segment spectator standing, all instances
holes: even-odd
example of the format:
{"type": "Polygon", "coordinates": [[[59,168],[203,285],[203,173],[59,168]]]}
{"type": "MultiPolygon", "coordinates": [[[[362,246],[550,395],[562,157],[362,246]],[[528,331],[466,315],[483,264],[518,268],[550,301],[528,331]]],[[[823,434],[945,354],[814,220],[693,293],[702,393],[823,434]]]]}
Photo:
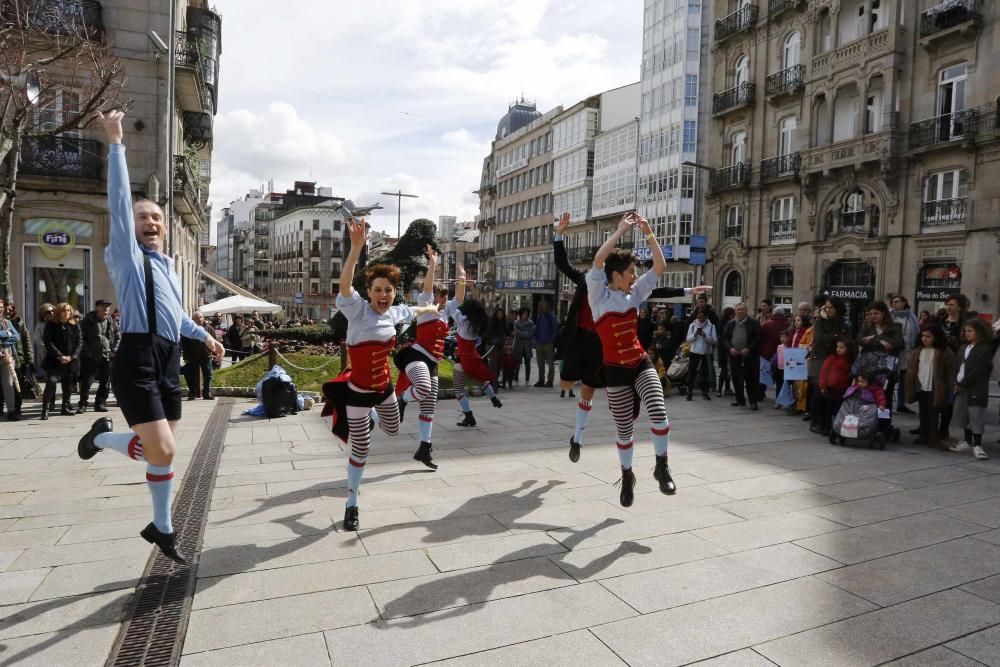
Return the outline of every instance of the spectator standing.
{"type": "Polygon", "coordinates": [[[773,311],[773,304],[769,299],[765,299],[760,302],[758,309],[757,321],[762,325],[771,319],[773,311]]]}
{"type": "Polygon", "coordinates": [[[905,388],[907,371],[912,351],[920,345],[920,326],[916,317],[911,310],[908,300],[900,294],[891,297],[890,303],[891,309],[890,315],[893,321],[900,325],[904,345],[903,350],[899,356],[899,379],[896,403],[896,412],[903,413],[909,413],[913,412],[906,406],[906,393],[905,388]]]}
{"type": "Polygon", "coordinates": [[[530,384],[530,374],[535,325],[530,319],[530,311],[527,307],[520,309],[517,319],[513,322],[514,342],[514,352],[519,364],[518,368],[515,372],[514,382],[516,386],[519,382],[520,366],[523,365],[525,370],[525,385],[530,384]]]}
{"type": "Polygon", "coordinates": [[[882,301],[874,301],[867,307],[866,318],[859,331],[857,343],[861,352],[884,352],[897,357],[903,350],[904,344],[901,326],[892,319],[887,305],[882,301]]]}
{"type": "MultiPolygon", "coordinates": [[[[788,348],[810,347],[812,342],[811,316],[799,314],[794,318],[792,326],[789,332],[788,348]]],[[[808,380],[797,380],[793,384],[795,403],[787,409],[787,414],[794,416],[805,414],[808,407],[808,380]]],[[[810,312],[811,312],[811,305],[804,301],[810,312]]],[[[802,313],[802,303],[798,311],[802,313]]]]}
{"type": "Polygon", "coordinates": [[[231,357],[231,362],[236,363],[244,358],[243,351],[243,335],[245,328],[241,316],[234,316],[232,324],[227,331],[226,342],[228,346],[231,357]]]}
{"type": "Polygon", "coordinates": [[[749,401],[751,411],[757,411],[758,395],[759,356],[762,333],[760,323],[748,317],[746,304],[742,303],[735,306],[735,318],[728,323],[721,340],[722,351],[728,355],[736,398],[731,406],[742,407],[749,401]]]}
{"type": "MultiPolygon", "coordinates": [[[[847,335],[847,329],[844,319],[845,308],[842,300],[837,297],[829,297],[823,305],[819,307],[819,317],[813,322],[808,374],[810,383],[809,412],[812,424],[810,428],[814,432],[821,432],[827,403],[819,390],[819,380],[820,372],[827,357],[836,353],[836,345],[839,337],[847,335]]],[[[819,299],[826,298],[820,295],[819,299]]]]}
{"type": "Polygon", "coordinates": [[[637,328],[637,333],[638,339],[644,350],[648,350],[652,341],[655,325],[646,307],[640,307],[638,311],[637,328]]]}
{"type": "Polygon", "coordinates": [[[964,438],[949,449],[954,452],[971,452],[976,459],[984,460],[990,458],[981,445],[989,398],[989,382],[992,371],[993,352],[991,331],[985,321],[978,318],[970,318],[964,323],[962,335],[965,341],[958,354],[958,369],[955,383],[954,418],[958,426],[963,429],[964,438]]]}
{"type": "MultiPolygon", "coordinates": [[[[781,386],[780,372],[775,374],[777,349],[781,342],[781,333],[788,329],[789,322],[783,310],[771,312],[769,317],[761,326],[761,348],[760,355],[771,367],[776,390],[776,398],[781,386]]],[[[760,387],[760,393],[762,397],[766,395],[767,387],[763,383],[760,387]]]]}
{"type": "Polygon", "coordinates": [[[690,344],[689,365],[687,385],[687,400],[692,401],[695,382],[698,381],[704,400],[710,400],[709,390],[711,386],[708,367],[711,353],[717,342],[718,338],[715,326],[707,318],[708,312],[706,307],[696,308],[694,321],[689,325],[686,341],[690,344]]]}
{"type": "Polygon", "coordinates": [[[919,423],[917,444],[940,450],[949,449],[939,440],[939,414],[946,407],[951,399],[957,370],[957,358],[947,345],[943,330],[938,325],[928,325],[920,334],[920,346],[911,351],[908,366],[908,372],[905,378],[905,390],[908,402],[918,404],[919,423]]]}
{"type": "Polygon", "coordinates": [[[920,313],[917,320],[919,328],[922,330],[926,327],[934,323],[934,321],[929,311],[923,309],[920,313]]]}
{"type": "Polygon", "coordinates": [[[17,355],[16,366],[20,386],[15,393],[15,413],[19,418],[22,413],[22,399],[27,390],[29,383],[34,390],[35,376],[34,365],[33,342],[25,323],[18,313],[13,302],[9,300],[6,305],[6,316],[13,325],[19,336],[19,341],[16,351],[17,355]]]}
{"type": "Polygon", "coordinates": [[[551,307],[548,302],[542,301],[539,307],[539,313],[535,323],[534,338],[539,374],[539,379],[535,387],[553,387],[555,368],[554,364],[555,358],[554,347],[559,331],[558,319],[551,311],[551,307]],[[546,380],[546,367],[549,372],[546,380]]]}
{"type": "MultiPolygon", "coordinates": [[[[719,375],[718,378],[717,397],[733,395],[731,380],[729,355],[723,351],[718,356],[719,375]]],[[[727,307],[723,309],[722,317],[717,328],[721,336],[735,316],[735,310],[731,307],[727,307]]]]}
{"type": "MultiPolygon", "coordinates": [[[[181,351],[186,365],[181,369],[188,386],[188,401],[195,400],[199,393],[204,400],[214,400],[211,389],[213,362],[213,353],[207,349],[203,340],[181,336],[181,351]]],[[[195,324],[203,328],[214,340],[216,336],[213,328],[207,324],[201,312],[195,312],[192,317],[195,324]]]]}
{"type": "Polygon", "coordinates": [[[16,393],[18,388],[17,369],[17,350],[20,344],[20,336],[14,324],[6,316],[6,305],[4,300],[0,297],[0,392],[2,392],[2,404],[5,408],[8,420],[15,421],[19,419],[17,412],[16,393]]]}
{"type": "Polygon", "coordinates": [[[95,304],[95,309],[84,317],[80,325],[83,342],[81,357],[81,369],[80,392],[77,414],[83,414],[89,405],[90,388],[96,378],[98,387],[95,397],[94,408],[95,412],[107,412],[107,399],[109,394],[112,352],[112,342],[115,335],[113,322],[108,313],[111,302],[104,299],[98,299],[95,304]]]}
{"type": "Polygon", "coordinates": [[[959,347],[965,343],[963,325],[970,318],[968,298],[961,294],[949,296],[945,303],[945,314],[939,315],[938,322],[944,330],[947,343],[952,350],[957,352],[959,347]]]}
{"type": "Polygon", "coordinates": [[[820,371],[819,380],[819,393],[823,402],[821,418],[810,427],[811,432],[820,434],[825,437],[829,435],[833,421],[839,410],[844,397],[844,393],[851,384],[851,366],[855,356],[854,343],[846,336],[842,335],[837,337],[835,344],[835,353],[826,356],[820,371]]]}
{"type": "Polygon", "coordinates": [[[52,319],[46,323],[43,338],[46,354],[43,366],[46,374],[46,383],[43,399],[41,419],[47,421],[50,406],[54,405],[55,399],[56,384],[60,382],[62,391],[62,415],[74,415],[71,409],[72,391],[73,383],[79,374],[79,359],[82,348],[82,338],[79,325],[74,319],[72,306],[67,303],[60,303],[55,308],[55,313],[52,319]]]}

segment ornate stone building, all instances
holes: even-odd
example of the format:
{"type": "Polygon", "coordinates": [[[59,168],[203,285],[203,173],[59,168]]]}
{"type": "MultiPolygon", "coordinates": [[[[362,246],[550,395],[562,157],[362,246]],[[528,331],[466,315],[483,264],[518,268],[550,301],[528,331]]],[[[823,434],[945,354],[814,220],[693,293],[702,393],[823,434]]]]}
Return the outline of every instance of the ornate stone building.
{"type": "Polygon", "coordinates": [[[1000,55],[997,3],[961,0],[714,0],[712,121],[708,134],[710,179],[705,208],[713,279],[721,306],[767,298],[788,307],[822,289],[847,298],[856,324],[867,301],[899,292],[917,309],[935,311],[950,293],[966,293],[976,311],[996,313],[1000,282],[996,259],[1000,237],[1000,118],[997,113],[1000,75],[987,65],[1000,55]]]}

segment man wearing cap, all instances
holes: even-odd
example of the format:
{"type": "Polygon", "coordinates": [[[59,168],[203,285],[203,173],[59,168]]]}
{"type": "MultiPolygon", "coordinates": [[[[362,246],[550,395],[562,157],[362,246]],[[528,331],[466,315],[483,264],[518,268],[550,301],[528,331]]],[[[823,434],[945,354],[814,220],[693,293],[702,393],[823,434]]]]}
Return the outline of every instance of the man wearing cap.
{"type": "Polygon", "coordinates": [[[107,412],[107,401],[109,390],[112,356],[117,345],[116,330],[108,314],[112,302],[99,298],[95,303],[95,309],[86,315],[80,323],[83,340],[79,404],[76,413],[81,414],[87,410],[91,385],[97,378],[98,384],[94,405],[95,412],[107,412]]]}

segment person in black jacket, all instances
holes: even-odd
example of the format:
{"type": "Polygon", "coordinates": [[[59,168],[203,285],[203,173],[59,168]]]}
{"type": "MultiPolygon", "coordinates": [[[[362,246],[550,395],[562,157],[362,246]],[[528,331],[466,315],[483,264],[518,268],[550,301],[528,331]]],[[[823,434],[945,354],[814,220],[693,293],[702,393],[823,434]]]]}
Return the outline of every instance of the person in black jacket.
{"type": "Polygon", "coordinates": [[[735,318],[728,323],[721,339],[721,346],[724,354],[728,356],[736,398],[732,405],[742,407],[749,401],[750,409],[756,412],[759,393],[758,379],[759,375],[759,357],[762,334],[761,326],[757,320],[748,317],[747,304],[741,303],[735,306],[735,318]]]}
{"type": "MultiPolygon", "coordinates": [[[[181,370],[188,386],[188,401],[195,400],[200,394],[204,400],[214,400],[211,390],[213,359],[212,353],[207,349],[203,341],[197,339],[181,336],[181,350],[185,364],[181,370]]],[[[211,326],[207,324],[201,312],[195,312],[192,317],[193,321],[205,329],[215,339],[215,333],[211,326]]]]}
{"type": "Polygon", "coordinates": [[[49,405],[54,403],[57,381],[62,385],[62,415],[74,415],[70,408],[73,383],[79,373],[79,359],[82,348],[82,338],[79,325],[73,318],[73,307],[67,303],[61,303],[56,306],[54,318],[46,323],[43,336],[43,341],[46,351],[46,356],[43,365],[46,376],[46,384],[44,392],[41,419],[48,420],[49,405]]]}
{"type": "Polygon", "coordinates": [[[959,368],[954,389],[955,395],[953,417],[957,425],[964,430],[964,439],[948,449],[954,452],[971,452],[975,458],[984,460],[990,458],[982,446],[982,437],[985,425],[989,396],[989,382],[992,371],[993,349],[990,328],[983,319],[973,318],[965,321],[962,330],[962,338],[966,341],[958,353],[959,368]]]}
{"type": "Polygon", "coordinates": [[[108,312],[111,302],[103,299],[98,299],[95,304],[95,310],[87,314],[81,322],[80,327],[83,344],[81,358],[80,397],[76,414],[83,414],[87,409],[90,390],[93,381],[97,378],[98,384],[94,407],[95,412],[108,412],[106,404],[109,393],[112,355],[113,351],[112,342],[114,335],[114,324],[108,312]]]}
{"type": "MultiPolygon", "coordinates": [[[[572,389],[576,382],[581,382],[580,400],[578,404],[575,431],[570,440],[569,458],[573,463],[579,460],[584,431],[591,409],[595,388],[604,387],[602,349],[588,301],[586,272],[576,269],[569,263],[562,234],[570,224],[570,214],[564,211],[558,221],[553,240],[554,260],[558,269],[577,286],[568,311],[559,344],[564,359],[560,369],[560,388],[564,391],[572,389]]],[[[653,290],[650,298],[666,298],[701,292],[711,288],[706,285],[693,288],[658,288],[653,290]]]]}

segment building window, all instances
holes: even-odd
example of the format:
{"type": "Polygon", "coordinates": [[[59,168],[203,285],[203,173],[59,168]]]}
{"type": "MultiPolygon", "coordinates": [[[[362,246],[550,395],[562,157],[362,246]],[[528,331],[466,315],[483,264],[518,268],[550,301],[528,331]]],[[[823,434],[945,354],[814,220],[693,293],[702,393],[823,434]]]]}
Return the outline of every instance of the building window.
{"type": "Polygon", "coordinates": [[[958,65],[942,70],[939,76],[938,93],[938,114],[941,118],[940,129],[940,139],[945,142],[963,136],[966,131],[965,125],[966,115],[957,113],[966,109],[967,64],[963,63],[958,65]]]}
{"type": "Polygon", "coordinates": [[[697,134],[697,126],[696,121],[684,121],[683,140],[683,146],[682,150],[685,152],[694,152],[696,148],[697,134]]]}
{"type": "Polygon", "coordinates": [[[678,245],[689,245],[693,227],[693,215],[686,213],[680,213],[680,223],[678,241],[678,245]]]}
{"type": "Polygon", "coordinates": [[[742,212],[742,206],[738,205],[726,207],[724,217],[724,224],[723,237],[727,239],[731,238],[742,239],[742,234],[743,219],[742,212]]]}
{"type": "Polygon", "coordinates": [[[700,51],[700,40],[699,29],[695,28],[689,28],[687,31],[687,38],[686,49],[689,57],[696,57],[700,51]]]}
{"type": "Polygon", "coordinates": [[[789,267],[772,267],[768,274],[768,286],[772,289],[793,289],[793,270],[789,267]]]}
{"type": "Polygon", "coordinates": [[[735,299],[739,300],[742,299],[742,276],[737,270],[731,270],[726,276],[724,280],[723,291],[724,298],[735,299]]]}
{"type": "Polygon", "coordinates": [[[774,200],[771,207],[770,236],[771,242],[794,242],[796,237],[796,229],[795,206],[793,197],[785,197],[774,200]]]}
{"type": "Polygon", "coordinates": [[[834,263],[827,272],[827,287],[872,287],[875,283],[874,269],[865,261],[848,261],[842,260],[834,263]]]}
{"type": "Polygon", "coordinates": [[[799,32],[792,32],[786,39],[783,46],[782,59],[782,64],[784,70],[796,66],[800,63],[801,39],[799,32]]]}
{"type": "Polygon", "coordinates": [[[698,90],[698,75],[686,75],[685,80],[685,98],[684,103],[686,107],[692,107],[697,106],[698,90]]]}
{"type": "Polygon", "coordinates": [[[738,87],[749,81],[750,74],[749,69],[749,58],[744,55],[738,58],[735,67],[734,86],[738,87]]]}
{"type": "Polygon", "coordinates": [[[680,194],[681,198],[694,198],[695,192],[695,171],[693,167],[683,166],[681,173],[681,183],[680,194]]]}
{"type": "Polygon", "coordinates": [[[965,170],[950,170],[931,174],[925,179],[924,198],[922,220],[923,224],[932,225],[957,223],[964,222],[966,217],[968,193],[967,176],[965,170]]]}
{"type": "Polygon", "coordinates": [[[312,230],[315,231],[319,231],[320,229],[320,220],[317,219],[312,221],[312,230]]]}
{"type": "Polygon", "coordinates": [[[840,231],[845,232],[849,232],[864,233],[865,227],[864,193],[860,190],[851,191],[845,198],[840,223],[840,231]]]}

